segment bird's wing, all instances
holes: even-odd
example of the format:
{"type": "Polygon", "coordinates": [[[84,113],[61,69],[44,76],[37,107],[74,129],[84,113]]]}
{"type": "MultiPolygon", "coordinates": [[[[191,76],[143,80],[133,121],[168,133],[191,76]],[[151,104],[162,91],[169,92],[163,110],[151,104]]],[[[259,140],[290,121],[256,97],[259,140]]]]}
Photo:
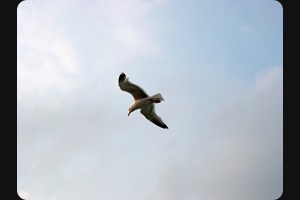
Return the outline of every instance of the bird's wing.
{"type": "Polygon", "coordinates": [[[142,108],[140,112],[150,121],[160,127],[166,129],[168,129],[168,127],[162,120],[155,112],[155,106],[154,104],[150,104],[142,108]]]}
{"type": "Polygon", "coordinates": [[[148,97],[147,93],[140,87],[130,82],[124,73],[121,73],[119,77],[119,81],[118,79],[120,89],[129,93],[133,96],[135,100],[143,98],[148,97]]]}

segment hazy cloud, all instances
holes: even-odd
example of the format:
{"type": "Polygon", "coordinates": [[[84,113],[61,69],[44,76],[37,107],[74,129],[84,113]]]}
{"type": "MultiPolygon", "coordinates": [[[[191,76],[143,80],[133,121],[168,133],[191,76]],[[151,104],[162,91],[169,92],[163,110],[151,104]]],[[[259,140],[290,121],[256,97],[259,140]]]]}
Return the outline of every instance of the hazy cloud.
{"type": "Polygon", "coordinates": [[[282,68],[278,67],[263,73],[259,73],[259,77],[255,86],[232,102],[219,110],[210,120],[208,137],[193,136],[197,139],[206,140],[204,143],[211,145],[195,146],[191,143],[189,156],[183,160],[179,160],[175,157],[164,165],[156,188],[159,192],[155,195],[155,199],[217,199],[276,199],[281,195],[282,189],[282,146],[283,123],[282,112],[283,107],[282,68]],[[265,192],[267,189],[270,193],[265,192]]]}
{"type": "MultiPolygon", "coordinates": [[[[31,200],[124,199],[164,200],[189,199],[273,199],[280,195],[282,183],[282,68],[279,57],[269,56],[273,60],[261,59],[261,51],[245,52],[241,58],[236,53],[241,46],[259,49],[263,45],[267,48],[273,48],[255,41],[268,40],[259,35],[260,40],[250,41],[244,37],[233,47],[226,42],[235,37],[218,32],[221,26],[236,33],[237,23],[233,25],[226,20],[217,21],[223,8],[235,20],[235,13],[227,5],[214,10],[215,4],[199,1],[193,4],[183,1],[149,0],[73,1],[22,1],[18,9],[18,108],[17,112],[18,150],[18,194],[31,200]],[[133,82],[139,84],[150,94],[160,92],[166,100],[155,107],[170,129],[165,130],[155,126],[144,118],[138,111],[127,117],[128,108],[132,101],[132,96],[119,89],[117,80],[120,72],[125,72],[133,82]],[[248,74],[248,65],[258,66],[248,74]],[[276,62],[280,67],[269,67],[276,62]],[[195,6],[201,6],[201,13],[195,6]],[[257,73],[255,80],[252,73],[257,73]]],[[[250,28],[257,29],[255,21],[250,28]]],[[[241,20],[250,16],[239,15],[241,20]]],[[[269,28],[269,23],[261,27],[269,28]]]]}
{"type": "Polygon", "coordinates": [[[72,44],[68,38],[61,34],[60,30],[56,28],[50,17],[38,15],[38,11],[31,7],[30,12],[29,16],[22,12],[28,11],[25,9],[18,9],[18,53],[17,63],[18,61],[18,98],[20,98],[24,93],[37,95],[50,89],[60,90],[64,90],[72,88],[74,84],[76,76],[81,72],[76,53],[72,44]]]}

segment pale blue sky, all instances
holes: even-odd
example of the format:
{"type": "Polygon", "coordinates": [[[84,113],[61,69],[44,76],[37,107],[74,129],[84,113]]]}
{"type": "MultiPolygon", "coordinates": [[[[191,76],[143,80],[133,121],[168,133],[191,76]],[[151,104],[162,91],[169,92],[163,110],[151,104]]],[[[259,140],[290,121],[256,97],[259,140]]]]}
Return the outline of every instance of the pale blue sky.
{"type": "Polygon", "coordinates": [[[20,196],[29,200],[116,200],[120,199],[141,200],[225,200],[256,199],[261,200],[278,198],[282,191],[283,82],[282,78],[283,60],[283,31],[282,6],[274,0],[221,1],[191,0],[105,0],[65,0],[25,0],[18,6],[18,91],[18,181],[17,190],[20,196]],[[161,129],[147,120],[137,110],[127,118],[128,109],[133,100],[131,95],[120,90],[117,83],[120,72],[125,72],[131,81],[141,86],[150,94],[161,93],[165,100],[156,106],[156,110],[170,129],[161,129]]]}

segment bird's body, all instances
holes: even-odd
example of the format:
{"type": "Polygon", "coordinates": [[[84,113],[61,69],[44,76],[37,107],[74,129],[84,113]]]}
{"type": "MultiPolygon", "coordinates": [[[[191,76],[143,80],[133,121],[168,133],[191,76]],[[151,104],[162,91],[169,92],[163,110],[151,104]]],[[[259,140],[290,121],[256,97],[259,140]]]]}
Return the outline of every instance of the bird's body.
{"type": "Polygon", "coordinates": [[[160,93],[158,93],[152,96],[149,96],[143,89],[136,85],[130,82],[124,73],[121,73],[119,77],[119,85],[120,89],[129,93],[134,97],[134,101],[132,105],[130,106],[128,115],[129,117],[130,113],[138,109],[141,109],[141,114],[142,114],[149,120],[158,126],[162,128],[168,129],[167,125],[163,122],[161,118],[155,113],[155,110],[154,103],[159,103],[164,100],[160,93]]]}
{"type": "Polygon", "coordinates": [[[134,100],[134,103],[130,106],[132,107],[130,107],[132,111],[136,110],[137,109],[141,109],[146,106],[150,104],[157,103],[159,103],[164,100],[160,94],[159,93],[150,97],[146,97],[141,99],[134,100]]]}

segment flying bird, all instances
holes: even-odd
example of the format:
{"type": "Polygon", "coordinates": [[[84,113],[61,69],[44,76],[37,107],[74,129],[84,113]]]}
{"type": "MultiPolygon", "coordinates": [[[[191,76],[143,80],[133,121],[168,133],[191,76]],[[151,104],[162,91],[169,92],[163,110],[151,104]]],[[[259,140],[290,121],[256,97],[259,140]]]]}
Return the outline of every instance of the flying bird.
{"type": "Polygon", "coordinates": [[[159,103],[164,100],[160,93],[158,93],[152,96],[149,96],[142,88],[137,85],[132,83],[129,81],[129,77],[126,78],[126,75],[123,73],[121,73],[118,81],[120,89],[129,93],[133,96],[134,100],[133,104],[129,107],[129,111],[128,116],[134,111],[138,109],[142,109],[139,111],[150,121],[160,127],[166,129],[168,129],[168,127],[162,120],[155,112],[155,103],[159,103]]]}

